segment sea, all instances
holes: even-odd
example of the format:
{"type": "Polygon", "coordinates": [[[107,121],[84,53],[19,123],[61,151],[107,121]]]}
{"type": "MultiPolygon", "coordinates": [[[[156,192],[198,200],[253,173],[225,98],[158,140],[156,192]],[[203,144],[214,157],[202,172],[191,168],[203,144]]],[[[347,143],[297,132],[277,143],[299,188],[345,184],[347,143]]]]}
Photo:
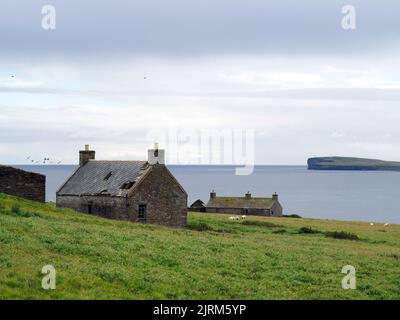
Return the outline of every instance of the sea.
{"type": "MultiPolygon", "coordinates": [[[[306,166],[256,166],[252,174],[245,176],[236,175],[234,166],[172,165],[168,167],[188,193],[188,205],[200,198],[205,204],[209,198],[209,194],[213,189],[220,196],[243,196],[248,190],[254,197],[271,197],[272,193],[277,192],[285,214],[297,214],[305,218],[392,223],[400,223],[400,172],[382,171],[324,171],[308,170],[306,166]]],[[[57,188],[76,170],[76,165],[12,165],[22,169],[43,174],[47,176],[46,193],[47,201],[55,201],[57,188]]]]}

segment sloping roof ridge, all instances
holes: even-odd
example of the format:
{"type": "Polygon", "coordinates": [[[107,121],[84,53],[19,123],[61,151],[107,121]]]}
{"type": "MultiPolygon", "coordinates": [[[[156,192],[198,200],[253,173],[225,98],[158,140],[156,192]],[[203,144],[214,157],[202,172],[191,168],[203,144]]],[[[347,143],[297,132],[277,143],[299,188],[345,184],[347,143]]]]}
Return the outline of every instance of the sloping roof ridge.
{"type": "Polygon", "coordinates": [[[83,166],[79,166],[74,170],[75,171],[71,173],[57,190],[56,193],[56,197],[58,194],[67,184],[77,173],[83,166]]]}
{"type": "MultiPolygon", "coordinates": [[[[235,199],[243,199],[247,200],[246,199],[245,197],[227,196],[217,196],[214,198],[230,199],[234,198],[235,199]]],[[[248,200],[255,199],[274,199],[271,197],[253,197],[253,196],[248,200]]]]}
{"type": "Polygon", "coordinates": [[[149,161],[144,160],[90,160],[87,162],[122,162],[139,163],[145,163],[149,161]]]}
{"type": "Polygon", "coordinates": [[[170,176],[177,184],[178,186],[181,190],[182,191],[187,195],[188,195],[188,194],[181,184],[171,172],[166,165],[161,165],[164,166],[167,172],[170,176]]]}

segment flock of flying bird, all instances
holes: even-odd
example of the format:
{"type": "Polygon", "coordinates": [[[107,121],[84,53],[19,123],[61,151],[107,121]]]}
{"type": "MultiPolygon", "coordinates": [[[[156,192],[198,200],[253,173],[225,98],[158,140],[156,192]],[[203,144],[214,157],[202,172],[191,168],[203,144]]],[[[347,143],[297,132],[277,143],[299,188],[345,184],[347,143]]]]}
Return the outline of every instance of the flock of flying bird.
{"type": "Polygon", "coordinates": [[[33,159],[29,156],[25,159],[31,163],[35,163],[36,164],[40,163],[45,164],[61,164],[62,161],[52,160],[48,157],[46,157],[40,160],[37,160],[33,159]]]}

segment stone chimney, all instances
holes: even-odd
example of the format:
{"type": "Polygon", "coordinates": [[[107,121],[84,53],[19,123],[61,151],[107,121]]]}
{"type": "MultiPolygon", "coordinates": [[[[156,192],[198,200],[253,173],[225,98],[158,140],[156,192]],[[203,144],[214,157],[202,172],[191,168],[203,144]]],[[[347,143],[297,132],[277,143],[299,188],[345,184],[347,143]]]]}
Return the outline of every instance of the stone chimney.
{"type": "Polygon", "coordinates": [[[279,200],[278,199],[278,195],[276,192],[272,195],[272,199],[275,201],[279,200]]]}
{"type": "Polygon", "coordinates": [[[82,166],[86,164],[89,160],[95,160],[95,152],[94,150],[90,150],[90,148],[88,144],[85,145],[85,150],[83,150],[79,151],[79,165],[82,166]]]}
{"type": "Polygon", "coordinates": [[[216,193],[213,189],[212,192],[210,194],[210,199],[212,199],[216,198],[216,193]]]}
{"type": "Polygon", "coordinates": [[[163,149],[159,149],[158,143],[155,143],[154,145],[154,149],[149,149],[148,152],[148,161],[150,165],[159,164],[165,164],[165,150],[163,149]]]}
{"type": "Polygon", "coordinates": [[[245,195],[245,199],[248,200],[252,199],[251,198],[251,193],[248,191],[245,195]]]}

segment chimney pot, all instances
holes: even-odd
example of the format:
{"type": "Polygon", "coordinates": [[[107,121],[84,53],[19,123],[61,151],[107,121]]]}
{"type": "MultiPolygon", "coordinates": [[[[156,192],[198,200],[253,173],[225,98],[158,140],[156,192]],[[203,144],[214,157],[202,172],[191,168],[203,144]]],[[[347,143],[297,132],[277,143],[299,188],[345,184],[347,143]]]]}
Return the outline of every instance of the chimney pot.
{"type": "Polygon", "coordinates": [[[210,194],[210,199],[216,198],[216,193],[213,189],[212,192],[210,194]]]}
{"type": "Polygon", "coordinates": [[[86,146],[85,144],[85,150],[83,150],[79,151],[79,165],[82,166],[86,164],[89,160],[95,160],[95,152],[94,150],[90,150],[88,143],[86,146]]]}
{"type": "Polygon", "coordinates": [[[161,149],[159,149],[159,145],[158,143],[154,143],[154,149],[149,149],[148,152],[148,161],[150,165],[159,164],[165,164],[165,150],[161,149]]]}

